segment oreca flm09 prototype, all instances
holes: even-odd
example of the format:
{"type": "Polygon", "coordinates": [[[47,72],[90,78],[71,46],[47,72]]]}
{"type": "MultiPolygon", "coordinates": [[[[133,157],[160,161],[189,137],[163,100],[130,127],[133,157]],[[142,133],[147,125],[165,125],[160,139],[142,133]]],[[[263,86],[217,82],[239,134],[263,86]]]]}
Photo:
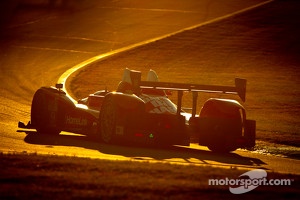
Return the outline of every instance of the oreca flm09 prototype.
{"type": "Polygon", "coordinates": [[[149,71],[147,81],[141,81],[141,72],[127,69],[125,68],[122,81],[120,82],[116,91],[110,92],[106,90],[101,90],[75,103],[70,99],[62,89],[62,85],[58,84],[54,87],[42,87],[36,91],[33,98],[31,108],[31,119],[26,126],[23,122],[19,122],[19,128],[30,129],[36,129],[38,133],[58,135],[62,131],[94,136],[105,143],[117,144],[122,143],[136,143],[144,145],[190,145],[191,135],[197,136],[200,145],[207,146],[210,150],[220,152],[228,152],[236,150],[238,148],[252,148],[255,144],[255,134],[256,124],[254,120],[247,119],[244,107],[237,100],[214,98],[208,99],[201,108],[200,113],[197,113],[197,101],[199,92],[210,92],[228,94],[237,94],[245,102],[246,85],[246,79],[235,78],[235,86],[225,86],[190,84],[167,82],[159,82],[157,74],[152,70],[149,71]],[[183,111],[182,106],[182,100],[183,92],[191,92],[193,97],[191,113],[183,111]],[[167,95],[168,91],[177,91],[178,96],[176,104],[171,101],[167,95]]]}

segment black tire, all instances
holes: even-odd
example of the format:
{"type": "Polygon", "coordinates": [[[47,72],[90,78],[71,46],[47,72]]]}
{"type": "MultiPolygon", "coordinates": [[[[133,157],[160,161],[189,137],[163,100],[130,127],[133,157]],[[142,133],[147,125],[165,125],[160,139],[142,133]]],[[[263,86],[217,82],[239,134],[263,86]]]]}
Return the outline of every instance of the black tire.
{"type": "Polygon", "coordinates": [[[61,131],[56,127],[50,127],[48,121],[49,123],[50,114],[51,114],[47,109],[49,100],[48,100],[46,95],[42,90],[38,90],[35,94],[32,102],[31,111],[31,121],[34,126],[35,126],[38,133],[44,134],[59,135],[59,134],[61,131]]]}
{"type": "Polygon", "coordinates": [[[229,146],[222,144],[212,144],[208,146],[209,149],[214,152],[221,153],[229,153],[236,150],[237,148],[233,146],[229,146]]]}
{"type": "Polygon", "coordinates": [[[255,146],[256,132],[256,121],[254,120],[246,120],[245,127],[245,136],[248,142],[247,143],[247,147],[250,147],[251,148],[255,146]]]}
{"type": "Polygon", "coordinates": [[[236,138],[231,132],[230,130],[227,130],[226,123],[219,123],[219,120],[217,120],[211,128],[209,138],[210,136],[210,141],[211,141],[209,145],[207,145],[210,150],[214,152],[223,153],[228,153],[236,150],[237,149],[236,142],[235,143],[236,138]]]}
{"type": "Polygon", "coordinates": [[[100,137],[103,142],[109,144],[115,142],[115,134],[114,134],[116,130],[117,110],[117,106],[113,96],[109,95],[108,94],[105,98],[103,103],[101,107],[100,118],[99,116],[100,122],[100,137]]]}
{"type": "MultiPolygon", "coordinates": [[[[214,132],[212,136],[215,140],[214,142],[208,145],[208,147],[211,151],[221,153],[228,153],[236,150],[237,148],[234,144],[233,139],[229,137],[228,136],[230,135],[225,135],[222,131],[222,130],[219,131],[215,130],[218,132],[214,132]]],[[[219,128],[221,128],[220,126],[219,128]]]]}

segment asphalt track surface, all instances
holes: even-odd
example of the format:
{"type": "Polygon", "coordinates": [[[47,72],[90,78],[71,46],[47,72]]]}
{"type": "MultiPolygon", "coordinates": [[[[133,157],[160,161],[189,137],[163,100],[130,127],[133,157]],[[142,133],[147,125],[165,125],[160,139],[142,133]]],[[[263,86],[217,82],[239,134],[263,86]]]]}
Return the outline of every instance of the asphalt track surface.
{"type": "Polygon", "coordinates": [[[205,165],[218,167],[239,168],[261,168],[278,172],[300,174],[300,161],[278,156],[266,155],[246,151],[238,150],[233,153],[224,155],[216,154],[208,151],[206,147],[202,147],[192,144],[190,148],[176,146],[166,149],[160,149],[106,145],[91,140],[87,137],[64,132],[58,136],[40,136],[34,131],[26,132],[16,127],[19,120],[26,122],[30,119],[30,107],[33,94],[39,87],[54,85],[59,79],[64,80],[67,76],[70,68],[77,68],[87,61],[96,60],[102,56],[120,52],[125,49],[134,47],[139,44],[146,43],[173,33],[222,18],[265,1],[258,0],[248,1],[242,0],[216,1],[206,0],[200,1],[194,0],[184,1],[161,1],[154,3],[150,1],[142,1],[138,3],[129,0],[127,1],[84,1],[73,3],[64,7],[57,5],[51,8],[43,4],[34,4],[24,5],[9,17],[8,23],[1,27],[0,72],[1,81],[0,88],[0,135],[1,139],[0,150],[5,153],[16,152],[63,155],[116,160],[129,160],[159,162],[182,164],[205,165]]]}

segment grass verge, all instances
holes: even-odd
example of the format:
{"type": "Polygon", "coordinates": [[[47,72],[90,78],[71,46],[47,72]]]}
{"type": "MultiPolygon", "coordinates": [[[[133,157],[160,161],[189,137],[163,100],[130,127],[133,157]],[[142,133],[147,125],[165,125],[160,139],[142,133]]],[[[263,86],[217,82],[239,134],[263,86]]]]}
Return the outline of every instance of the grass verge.
{"type": "MultiPolygon", "coordinates": [[[[116,199],[198,199],[202,198],[209,199],[219,198],[226,199],[240,199],[241,195],[234,195],[229,192],[229,186],[212,186],[208,185],[208,179],[236,179],[246,171],[240,170],[198,166],[189,166],[169,164],[141,162],[121,161],[111,161],[85,158],[71,157],[51,156],[31,154],[0,154],[1,163],[0,180],[0,199],[40,199],[44,198],[49,199],[72,199],[83,198],[116,199]]],[[[260,186],[252,191],[242,195],[243,199],[263,199],[267,198],[278,199],[297,199],[300,193],[299,188],[300,175],[285,175],[268,172],[268,179],[292,179],[292,185],[288,186],[260,186]]]]}

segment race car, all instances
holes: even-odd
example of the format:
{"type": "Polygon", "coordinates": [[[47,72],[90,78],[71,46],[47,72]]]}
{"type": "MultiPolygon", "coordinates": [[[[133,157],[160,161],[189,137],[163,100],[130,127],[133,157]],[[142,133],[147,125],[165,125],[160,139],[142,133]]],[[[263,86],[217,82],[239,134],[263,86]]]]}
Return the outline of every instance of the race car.
{"type": "Polygon", "coordinates": [[[56,84],[56,87],[42,87],[36,91],[33,98],[31,108],[31,119],[26,126],[23,122],[19,122],[18,127],[25,129],[36,129],[38,133],[58,135],[62,131],[94,136],[103,142],[108,144],[133,143],[145,145],[180,145],[189,146],[191,141],[191,136],[197,136],[199,145],[207,146],[210,150],[218,152],[230,152],[240,148],[250,148],[255,146],[255,137],[256,121],[246,119],[246,113],[245,109],[238,101],[230,99],[210,98],[203,105],[199,114],[197,114],[197,102],[198,92],[214,92],[226,94],[237,94],[244,102],[246,91],[246,79],[235,78],[235,86],[222,86],[193,84],[166,82],[160,82],[155,71],[150,70],[147,77],[147,81],[141,81],[141,72],[132,70],[125,68],[122,80],[115,91],[100,90],[75,103],[66,94],[62,89],[63,84],[56,84]],[[182,106],[182,100],[183,92],[193,92],[193,102],[191,113],[183,111],[182,106]],[[178,96],[176,104],[171,101],[168,97],[169,91],[177,91],[178,96]]]}

